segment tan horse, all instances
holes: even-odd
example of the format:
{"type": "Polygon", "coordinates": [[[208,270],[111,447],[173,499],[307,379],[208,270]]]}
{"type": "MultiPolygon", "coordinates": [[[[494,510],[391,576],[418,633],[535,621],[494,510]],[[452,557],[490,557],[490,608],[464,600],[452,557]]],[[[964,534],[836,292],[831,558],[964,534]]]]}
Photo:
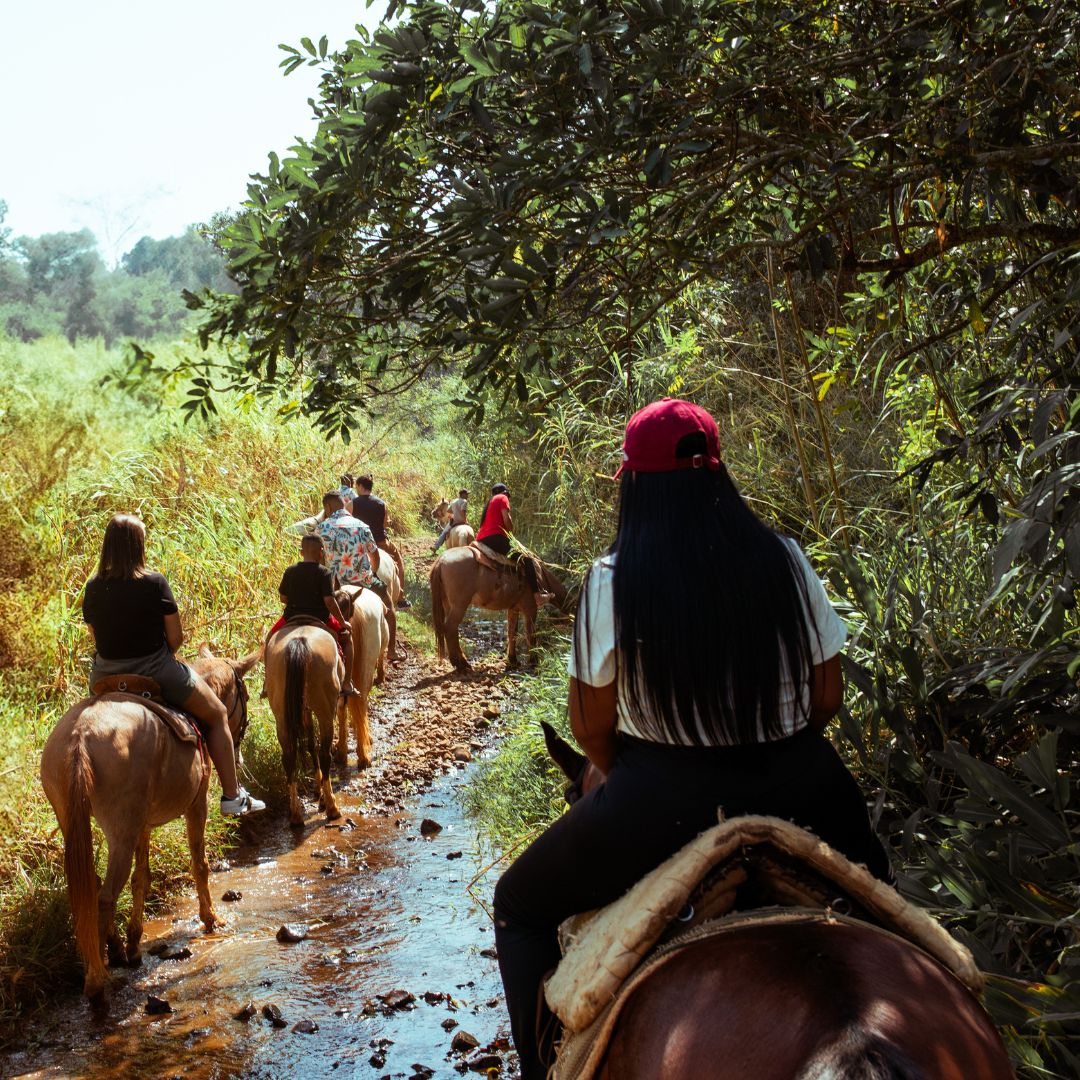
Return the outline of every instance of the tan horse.
{"type": "MultiPolygon", "coordinates": [[[[112,963],[139,964],[143,911],[149,880],[149,846],[151,829],[184,815],[201,920],[209,932],[217,922],[210,898],[204,841],[210,766],[196,745],[180,741],[157,715],[137,701],[82,700],[64,714],[49,737],[42,753],[41,781],[63,832],[65,869],[77,943],[85,965],[84,992],[94,1005],[104,1004],[106,975],[103,953],[107,944],[112,963]],[[124,946],[115,926],[116,901],[131,873],[133,858],[132,911],[124,946]],[[96,818],[108,845],[108,865],[103,886],[95,873],[90,817],[96,818]]],[[[214,658],[204,644],[194,666],[226,706],[235,747],[239,747],[246,716],[247,692],[241,680],[260,658],[257,652],[241,661],[214,658]]]]}
{"type": "MultiPolygon", "coordinates": [[[[470,670],[470,665],[461,648],[458,629],[468,606],[507,611],[508,666],[517,663],[517,623],[519,615],[524,619],[526,651],[531,656],[537,607],[533,592],[524,578],[509,568],[497,570],[482,565],[472,547],[450,549],[437,560],[430,573],[432,615],[439,658],[448,658],[457,670],[470,670]]],[[[567,589],[541,564],[540,583],[544,590],[553,594],[560,609],[567,612],[567,589]]]]}
{"type": "Polygon", "coordinates": [[[444,527],[447,522],[450,518],[449,501],[443,497],[431,512],[431,517],[438,525],[440,529],[444,527]]]}
{"type": "MultiPolygon", "coordinates": [[[[350,622],[354,648],[352,679],[354,686],[359,693],[348,698],[348,716],[351,721],[357,753],[358,768],[363,769],[371,765],[371,742],[368,719],[368,699],[372,685],[381,684],[385,676],[385,665],[389,641],[389,630],[384,603],[374,592],[347,585],[345,589],[353,598],[353,610],[350,622]]],[[[347,762],[348,744],[348,730],[345,704],[339,706],[338,721],[338,735],[335,756],[337,763],[344,766],[347,762]]]]}
{"type": "Polygon", "coordinates": [[[274,715],[286,778],[290,824],[298,828],[304,824],[304,814],[297,792],[297,773],[300,757],[306,749],[314,771],[316,788],[320,790],[320,805],[330,821],[341,816],[333,794],[330,775],[336,716],[341,705],[340,693],[346,671],[334,635],[327,629],[314,625],[287,626],[271,637],[266,647],[264,660],[267,697],[274,715]],[[312,713],[318,722],[317,743],[312,713]]]}
{"type": "Polygon", "coordinates": [[[475,539],[475,532],[472,527],[466,524],[462,524],[452,528],[447,538],[446,545],[448,550],[459,547],[468,547],[475,539]]]}
{"type": "Polygon", "coordinates": [[[378,578],[383,581],[387,589],[387,594],[391,603],[395,608],[404,595],[404,586],[397,562],[391,554],[383,548],[379,548],[379,562],[377,574],[378,578]]]}

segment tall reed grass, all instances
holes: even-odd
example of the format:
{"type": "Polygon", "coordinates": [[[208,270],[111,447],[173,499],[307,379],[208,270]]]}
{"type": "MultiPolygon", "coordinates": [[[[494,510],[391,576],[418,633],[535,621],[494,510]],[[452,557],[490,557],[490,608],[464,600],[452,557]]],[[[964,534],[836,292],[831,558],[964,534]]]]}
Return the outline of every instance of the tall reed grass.
{"type": "MultiPolygon", "coordinates": [[[[296,540],[283,527],[317,510],[321,494],[345,471],[370,471],[391,511],[391,526],[401,535],[421,528],[437,494],[458,483],[459,439],[440,387],[422,387],[412,401],[396,401],[359,427],[351,444],[329,442],[301,419],[281,420],[273,403],[219,403],[220,414],[210,422],[185,424],[178,408],[183,386],[132,395],[100,382],[123,358],[97,344],[46,340],[23,346],[0,338],[0,384],[7,388],[0,410],[0,1024],[80,976],[70,935],[60,833],[37,777],[40,748],[62,713],[85,693],[92,648],[79,608],[82,589],[95,568],[103,527],[113,512],[136,511],[147,524],[149,564],[166,575],[178,600],[191,654],[204,639],[221,655],[239,656],[254,650],[279,608],[277,588],[283,568],[298,557],[296,540]]],[[[244,749],[248,785],[275,799],[281,770],[271,718],[258,694],[261,672],[251,674],[253,718],[244,749]]],[[[180,822],[154,832],[151,910],[188,881],[186,839],[180,822]]],[[[207,844],[214,855],[227,848],[234,828],[212,812],[207,844]]]]}

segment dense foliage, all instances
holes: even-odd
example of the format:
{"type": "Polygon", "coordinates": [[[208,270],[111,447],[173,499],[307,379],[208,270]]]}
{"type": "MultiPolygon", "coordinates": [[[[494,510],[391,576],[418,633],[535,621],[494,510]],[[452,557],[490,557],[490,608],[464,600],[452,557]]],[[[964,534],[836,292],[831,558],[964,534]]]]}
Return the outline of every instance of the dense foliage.
{"type": "Polygon", "coordinates": [[[120,266],[109,271],[100,255],[94,235],[89,230],[14,237],[2,226],[7,206],[0,200],[0,331],[25,342],[53,334],[63,334],[70,341],[100,337],[108,344],[119,338],[151,338],[176,334],[189,317],[182,290],[212,287],[223,291],[230,287],[221,253],[194,227],[179,236],[160,240],[144,237],[122,258],[120,266]]]}

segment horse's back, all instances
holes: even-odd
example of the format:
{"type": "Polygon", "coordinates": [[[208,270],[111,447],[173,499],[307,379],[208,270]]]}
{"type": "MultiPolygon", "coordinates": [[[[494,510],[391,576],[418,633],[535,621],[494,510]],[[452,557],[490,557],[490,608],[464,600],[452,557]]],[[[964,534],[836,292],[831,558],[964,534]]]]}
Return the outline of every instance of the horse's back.
{"type": "Polygon", "coordinates": [[[824,920],[815,924],[749,926],[733,933],[711,938],[677,952],[634,990],[626,1002],[608,1051],[605,1076],[631,1080],[662,1076],[693,1076],[708,1080],[785,1080],[833,1076],[902,1080],[1008,1080],[1014,1076],[1000,1038],[971,992],[937,962],[909,943],[871,928],[824,920]]]}
{"type": "Polygon", "coordinates": [[[85,753],[93,783],[90,799],[92,814],[105,826],[111,820],[123,821],[132,816],[155,825],[172,819],[185,809],[199,783],[202,767],[196,747],[175,738],[156,715],[136,701],[121,701],[89,698],[78,703],[66,712],[49,735],[42,753],[41,774],[42,784],[59,820],[65,820],[73,750],[80,743],[85,753]]]}

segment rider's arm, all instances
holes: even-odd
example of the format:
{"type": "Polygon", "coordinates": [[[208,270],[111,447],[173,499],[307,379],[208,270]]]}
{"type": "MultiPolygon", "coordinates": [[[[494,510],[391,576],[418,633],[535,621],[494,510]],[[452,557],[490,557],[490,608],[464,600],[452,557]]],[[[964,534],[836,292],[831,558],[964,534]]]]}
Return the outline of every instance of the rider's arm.
{"type": "Polygon", "coordinates": [[[344,617],[335,595],[332,593],[323,597],[325,605],[329,613],[337,618],[345,627],[349,626],[348,622],[344,617]]]}
{"type": "Polygon", "coordinates": [[[808,725],[812,730],[822,731],[838,711],[843,700],[843,678],[839,654],[814,667],[813,691],[811,699],[808,725]]]}
{"type": "Polygon", "coordinates": [[[172,653],[176,653],[184,642],[184,634],[179,613],[163,615],[166,641],[169,649],[172,653]]]}
{"type": "Polygon", "coordinates": [[[508,508],[504,507],[502,509],[502,526],[506,531],[508,533],[512,533],[513,529],[511,514],[508,508]]]}
{"type": "Polygon", "coordinates": [[[614,763],[617,745],[616,726],[616,685],[614,681],[606,686],[593,686],[571,677],[569,681],[569,712],[572,732],[587,757],[606,776],[614,763]]]}

